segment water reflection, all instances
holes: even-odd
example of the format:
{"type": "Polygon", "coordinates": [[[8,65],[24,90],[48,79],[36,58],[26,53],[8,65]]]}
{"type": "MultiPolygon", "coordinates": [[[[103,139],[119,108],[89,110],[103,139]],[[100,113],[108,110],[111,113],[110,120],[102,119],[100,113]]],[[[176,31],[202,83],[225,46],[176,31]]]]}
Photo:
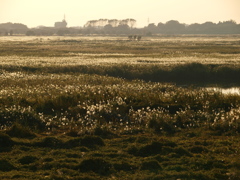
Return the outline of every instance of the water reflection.
{"type": "Polygon", "coordinates": [[[221,92],[219,93],[227,94],[240,95],[240,87],[225,88],[215,87],[207,87],[209,88],[204,88],[210,91],[221,92]]]}

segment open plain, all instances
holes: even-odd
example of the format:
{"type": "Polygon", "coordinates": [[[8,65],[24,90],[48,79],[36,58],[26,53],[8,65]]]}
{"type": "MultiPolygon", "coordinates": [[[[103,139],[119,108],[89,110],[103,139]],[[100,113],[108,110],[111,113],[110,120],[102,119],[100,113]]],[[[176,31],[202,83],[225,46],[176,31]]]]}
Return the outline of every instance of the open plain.
{"type": "Polygon", "coordinates": [[[0,179],[82,179],[86,180],[99,179],[132,179],[137,180],[162,179],[235,180],[240,179],[240,136],[240,95],[219,92],[204,87],[240,87],[240,35],[169,35],[167,36],[142,37],[142,41],[133,41],[124,36],[112,37],[53,36],[43,37],[20,36],[0,37],[0,179]]]}

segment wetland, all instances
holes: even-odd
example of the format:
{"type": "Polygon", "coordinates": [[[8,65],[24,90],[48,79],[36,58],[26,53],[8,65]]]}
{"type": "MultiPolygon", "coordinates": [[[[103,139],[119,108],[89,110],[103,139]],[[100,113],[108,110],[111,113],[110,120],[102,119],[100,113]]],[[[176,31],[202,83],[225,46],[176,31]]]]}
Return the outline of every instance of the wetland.
{"type": "Polygon", "coordinates": [[[0,37],[0,179],[133,179],[137,180],[160,179],[207,179],[211,180],[224,179],[239,179],[240,175],[239,163],[240,137],[240,97],[239,92],[240,80],[240,35],[235,35],[173,35],[165,36],[143,37],[141,41],[131,41],[126,37],[72,36],[28,37],[22,36],[0,37]]]}

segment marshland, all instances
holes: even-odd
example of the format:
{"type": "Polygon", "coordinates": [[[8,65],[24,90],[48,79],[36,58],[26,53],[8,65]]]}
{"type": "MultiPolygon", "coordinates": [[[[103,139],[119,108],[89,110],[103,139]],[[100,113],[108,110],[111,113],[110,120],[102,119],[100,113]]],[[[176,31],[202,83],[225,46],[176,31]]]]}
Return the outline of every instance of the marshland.
{"type": "Polygon", "coordinates": [[[240,142],[239,134],[240,130],[240,35],[160,35],[158,36],[142,37],[141,41],[133,41],[124,36],[49,36],[35,37],[17,36],[0,37],[0,173],[0,179],[123,179],[138,179],[142,180],[153,179],[205,179],[209,180],[222,179],[240,179],[240,162],[239,158],[240,142]],[[234,90],[226,91],[227,87],[234,90]]]}

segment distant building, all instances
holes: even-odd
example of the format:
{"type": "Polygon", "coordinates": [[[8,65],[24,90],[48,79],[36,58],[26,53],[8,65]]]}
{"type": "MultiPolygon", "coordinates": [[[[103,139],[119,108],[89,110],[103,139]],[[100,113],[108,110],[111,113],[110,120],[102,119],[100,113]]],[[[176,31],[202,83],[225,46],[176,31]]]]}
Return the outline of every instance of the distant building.
{"type": "Polygon", "coordinates": [[[62,22],[55,22],[54,27],[57,28],[66,28],[67,24],[66,20],[65,19],[65,14],[64,16],[64,20],[63,18],[62,22]]]}

